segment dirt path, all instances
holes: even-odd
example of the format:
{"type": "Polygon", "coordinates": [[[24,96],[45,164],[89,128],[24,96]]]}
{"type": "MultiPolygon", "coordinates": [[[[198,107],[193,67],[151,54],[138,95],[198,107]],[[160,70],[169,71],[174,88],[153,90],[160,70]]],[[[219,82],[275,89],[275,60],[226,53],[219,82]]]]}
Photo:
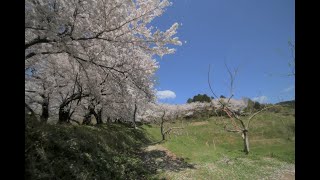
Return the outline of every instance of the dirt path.
{"type": "Polygon", "coordinates": [[[199,126],[206,125],[210,122],[206,121],[201,121],[203,122],[193,122],[189,124],[192,126],[199,126]]]}
{"type": "Polygon", "coordinates": [[[287,173],[283,174],[280,178],[280,180],[295,180],[295,174],[293,173],[287,173]]]}
{"type": "Polygon", "coordinates": [[[283,168],[276,171],[270,178],[270,179],[279,180],[295,180],[295,167],[293,166],[286,166],[288,167],[283,167],[283,168]]]}

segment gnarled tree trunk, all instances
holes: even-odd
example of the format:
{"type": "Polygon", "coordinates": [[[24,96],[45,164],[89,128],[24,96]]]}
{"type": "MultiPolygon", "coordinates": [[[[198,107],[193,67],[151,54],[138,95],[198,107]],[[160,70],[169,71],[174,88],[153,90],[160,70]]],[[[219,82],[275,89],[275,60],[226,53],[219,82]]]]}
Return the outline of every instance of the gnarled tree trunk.
{"type": "Polygon", "coordinates": [[[58,122],[61,123],[68,123],[70,110],[69,109],[67,110],[63,109],[65,108],[60,106],[59,111],[59,118],[58,122]]]}
{"type": "Polygon", "coordinates": [[[249,149],[250,151],[249,146],[249,142],[248,131],[247,130],[243,130],[242,139],[243,137],[244,145],[244,150],[245,154],[249,154],[249,149]]]}
{"type": "Polygon", "coordinates": [[[70,116],[70,108],[67,108],[67,110],[65,110],[65,106],[66,107],[72,102],[75,100],[79,100],[80,102],[81,98],[83,98],[89,96],[88,94],[83,94],[80,92],[73,94],[69,97],[64,100],[61,104],[59,108],[59,118],[58,122],[61,123],[69,123],[70,121],[69,122],[70,116]]]}
{"type": "Polygon", "coordinates": [[[91,115],[90,111],[86,113],[83,120],[82,124],[85,125],[86,125],[90,124],[91,120],[91,115]]]}

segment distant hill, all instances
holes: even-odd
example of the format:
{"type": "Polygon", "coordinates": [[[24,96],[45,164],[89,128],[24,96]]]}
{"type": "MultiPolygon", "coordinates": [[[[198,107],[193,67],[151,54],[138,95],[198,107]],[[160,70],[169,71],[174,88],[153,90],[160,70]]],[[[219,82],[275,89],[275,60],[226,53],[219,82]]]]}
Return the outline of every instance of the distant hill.
{"type": "Polygon", "coordinates": [[[276,103],[276,105],[282,105],[286,106],[295,107],[295,100],[290,100],[292,101],[284,101],[276,103]]]}

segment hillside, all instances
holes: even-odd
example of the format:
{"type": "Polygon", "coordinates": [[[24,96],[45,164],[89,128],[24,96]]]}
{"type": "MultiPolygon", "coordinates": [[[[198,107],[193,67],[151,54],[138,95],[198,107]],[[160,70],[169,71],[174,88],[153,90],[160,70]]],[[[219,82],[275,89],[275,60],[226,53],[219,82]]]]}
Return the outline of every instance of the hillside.
{"type": "Polygon", "coordinates": [[[166,127],[184,127],[182,129],[172,132],[170,138],[164,142],[160,142],[161,136],[159,126],[154,124],[142,125],[137,129],[131,128],[123,124],[106,124],[94,126],[56,125],[40,124],[28,118],[26,125],[26,158],[25,162],[26,168],[25,179],[50,179],[54,177],[60,179],[180,179],[202,179],[206,178],[221,179],[259,179],[268,177],[270,179],[279,179],[283,176],[294,178],[295,148],[295,136],[294,132],[295,126],[293,113],[288,114],[288,108],[284,108],[279,112],[266,112],[257,116],[250,132],[250,141],[251,153],[246,155],[242,152],[243,146],[241,136],[238,134],[225,132],[222,127],[221,117],[183,120],[179,120],[166,124],[166,127]]]}
{"type": "Polygon", "coordinates": [[[295,100],[290,100],[292,101],[284,101],[276,103],[278,105],[280,105],[292,107],[294,108],[295,106],[295,100]]]}

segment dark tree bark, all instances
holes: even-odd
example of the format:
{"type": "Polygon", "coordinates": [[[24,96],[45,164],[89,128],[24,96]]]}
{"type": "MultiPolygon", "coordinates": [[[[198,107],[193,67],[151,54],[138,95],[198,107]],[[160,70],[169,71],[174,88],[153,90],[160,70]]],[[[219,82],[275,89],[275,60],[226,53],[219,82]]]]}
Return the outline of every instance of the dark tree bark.
{"type": "Polygon", "coordinates": [[[137,128],[136,125],[136,118],[137,108],[137,104],[135,103],[134,111],[133,118],[133,125],[135,129],[137,128]]]}
{"type": "Polygon", "coordinates": [[[98,110],[97,114],[94,110],[93,108],[93,113],[96,119],[97,123],[98,124],[102,124],[103,123],[102,120],[102,109],[98,110]]]}
{"type": "Polygon", "coordinates": [[[107,119],[107,123],[110,124],[112,122],[110,117],[108,115],[107,119]]]}
{"type": "Polygon", "coordinates": [[[41,122],[46,123],[49,117],[49,98],[47,97],[48,98],[44,98],[44,100],[42,104],[42,113],[40,118],[41,122]]]}
{"type": "Polygon", "coordinates": [[[86,125],[90,124],[91,120],[91,115],[94,115],[95,119],[96,117],[96,122],[97,124],[101,124],[103,123],[102,118],[102,109],[99,109],[96,113],[95,108],[96,107],[92,104],[90,104],[88,108],[88,112],[85,114],[84,119],[82,124],[85,125],[86,125]]]}
{"type": "Polygon", "coordinates": [[[59,111],[59,118],[58,123],[62,124],[63,123],[69,123],[69,119],[70,115],[69,116],[70,112],[70,109],[65,110],[65,108],[64,108],[65,106],[60,106],[59,111]]]}
{"type": "Polygon", "coordinates": [[[68,123],[70,118],[70,108],[66,108],[68,109],[65,111],[65,107],[66,107],[72,102],[76,100],[82,100],[80,99],[88,96],[90,95],[86,94],[83,94],[80,92],[78,93],[72,94],[71,96],[65,99],[62,103],[59,108],[59,118],[58,122],[61,123],[68,123]]]}
{"type": "Polygon", "coordinates": [[[85,125],[87,125],[91,123],[91,115],[90,111],[86,113],[83,120],[82,124],[85,125]]]}
{"type": "Polygon", "coordinates": [[[164,128],[163,126],[164,122],[165,110],[161,118],[161,120],[160,129],[162,137],[162,141],[166,140],[165,139],[165,135],[164,128]]]}

